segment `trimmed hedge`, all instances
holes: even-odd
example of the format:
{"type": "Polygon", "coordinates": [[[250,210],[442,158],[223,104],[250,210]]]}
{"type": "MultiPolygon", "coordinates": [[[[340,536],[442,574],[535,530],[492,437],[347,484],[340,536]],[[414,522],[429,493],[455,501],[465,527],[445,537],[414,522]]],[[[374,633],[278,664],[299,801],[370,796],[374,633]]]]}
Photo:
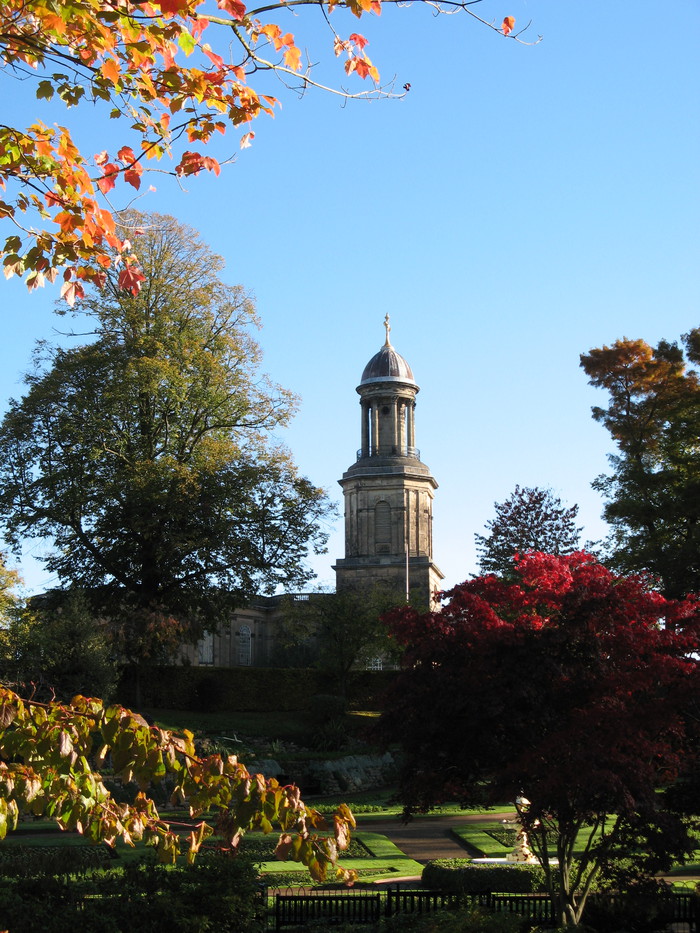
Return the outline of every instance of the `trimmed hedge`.
{"type": "MultiPolygon", "coordinates": [[[[133,670],[126,670],[122,676],[117,692],[117,701],[128,707],[138,706],[212,712],[231,711],[291,711],[308,709],[312,697],[321,694],[333,694],[334,685],[331,678],[322,671],[298,669],[275,669],[246,667],[228,668],[216,668],[185,666],[152,667],[141,679],[141,699],[137,705],[136,680],[133,670]]],[[[348,708],[367,709],[379,709],[383,693],[396,675],[391,671],[356,671],[349,678],[347,702],[348,708]]]]}
{"type": "Polygon", "coordinates": [[[0,877],[9,878],[45,877],[70,874],[77,875],[84,874],[94,869],[110,865],[112,857],[106,845],[95,845],[29,846],[18,844],[0,846],[0,877]]]}
{"type": "Polygon", "coordinates": [[[262,933],[265,929],[263,891],[252,863],[241,859],[201,856],[193,866],[173,868],[157,865],[151,861],[134,864],[112,872],[98,872],[82,880],[53,877],[18,878],[4,879],[0,889],[0,929],[8,929],[15,933],[124,933],[135,929],[156,933],[262,933]]]}
{"type": "Polygon", "coordinates": [[[435,860],[427,863],[422,874],[422,882],[427,888],[459,893],[481,893],[487,891],[505,893],[532,893],[545,890],[545,876],[541,866],[475,864],[465,859],[452,859],[448,860],[435,860]]]}

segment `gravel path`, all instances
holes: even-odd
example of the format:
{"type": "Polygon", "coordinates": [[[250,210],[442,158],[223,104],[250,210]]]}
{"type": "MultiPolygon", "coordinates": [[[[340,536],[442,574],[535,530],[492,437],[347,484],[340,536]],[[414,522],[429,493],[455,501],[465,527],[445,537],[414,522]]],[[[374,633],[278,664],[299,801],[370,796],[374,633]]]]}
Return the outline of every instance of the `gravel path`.
{"type": "MultiPolygon", "coordinates": [[[[422,863],[439,858],[462,858],[469,857],[466,849],[451,832],[452,828],[460,824],[481,821],[485,818],[483,814],[465,814],[448,816],[417,817],[408,823],[403,823],[398,819],[376,821],[371,819],[363,822],[362,815],[358,816],[358,830],[383,834],[408,856],[422,863]]],[[[490,813],[488,818],[499,820],[516,818],[515,810],[490,813]]]]}

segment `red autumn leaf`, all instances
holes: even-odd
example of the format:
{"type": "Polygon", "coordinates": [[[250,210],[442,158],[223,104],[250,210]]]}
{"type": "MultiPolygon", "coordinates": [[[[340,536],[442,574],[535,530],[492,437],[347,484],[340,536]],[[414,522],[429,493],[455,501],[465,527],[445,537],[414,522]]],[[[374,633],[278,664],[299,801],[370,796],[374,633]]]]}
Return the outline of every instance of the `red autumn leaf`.
{"type": "Polygon", "coordinates": [[[369,44],[367,39],[363,36],[356,33],[354,33],[349,36],[350,41],[354,43],[357,47],[360,50],[364,49],[365,46],[369,44]]]}
{"type": "Polygon", "coordinates": [[[224,65],[224,61],[222,57],[212,51],[208,46],[203,46],[202,50],[216,68],[221,69],[224,65]]]}
{"type": "Polygon", "coordinates": [[[367,77],[370,73],[371,69],[371,65],[363,58],[355,58],[355,69],[358,75],[363,79],[367,77]]]}
{"type": "Polygon", "coordinates": [[[105,149],[100,153],[95,155],[94,158],[95,164],[100,166],[108,162],[109,158],[107,151],[105,149]]]}
{"type": "Polygon", "coordinates": [[[509,35],[512,31],[514,27],[515,23],[515,18],[511,16],[508,16],[504,18],[501,29],[504,35],[509,35]]]}
{"type": "Polygon", "coordinates": [[[203,169],[211,170],[218,175],[220,170],[218,161],[211,157],[204,157],[199,153],[191,151],[186,151],[182,156],[180,162],[176,167],[176,174],[185,176],[196,175],[203,169]]]}
{"type": "Polygon", "coordinates": [[[230,13],[237,20],[243,20],[246,14],[246,6],[239,0],[217,0],[218,7],[230,13]]]}
{"type": "Polygon", "coordinates": [[[255,136],[255,133],[251,131],[245,134],[241,137],[240,146],[241,149],[250,147],[255,136]]]}
{"type": "Polygon", "coordinates": [[[132,264],[128,264],[120,273],[118,283],[119,288],[129,292],[135,297],[139,294],[141,283],[145,280],[145,276],[138,267],[132,264]]]}
{"type": "Polygon", "coordinates": [[[97,180],[98,186],[104,195],[113,188],[115,187],[116,179],[119,172],[119,169],[117,165],[113,163],[107,163],[103,168],[103,177],[97,180]]]}
{"type": "Polygon", "coordinates": [[[128,164],[134,163],[136,161],[136,157],[132,149],[128,146],[124,146],[117,152],[117,158],[121,161],[128,164]]]}
{"type": "Polygon", "coordinates": [[[375,13],[377,16],[381,16],[381,0],[372,0],[370,7],[371,12],[375,13]]]}
{"type": "Polygon", "coordinates": [[[124,172],[124,180],[138,190],[141,184],[141,176],[143,169],[139,163],[134,163],[131,167],[124,172]]]}
{"type": "Polygon", "coordinates": [[[167,15],[176,15],[187,11],[189,4],[189,0],[154,0],[155,5],[159,6],[162,12],[167,15]]]}

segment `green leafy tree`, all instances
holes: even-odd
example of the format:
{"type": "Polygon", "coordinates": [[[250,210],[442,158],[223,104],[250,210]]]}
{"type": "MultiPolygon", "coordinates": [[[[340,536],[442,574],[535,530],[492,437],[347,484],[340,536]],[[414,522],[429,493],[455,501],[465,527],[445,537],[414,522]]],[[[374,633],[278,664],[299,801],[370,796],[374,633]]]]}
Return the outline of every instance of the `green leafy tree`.
{"type": "Polygon", "coordinates": [[[566,508],[551,490],[516,486],[515,490],[508,499],[501,503],[494,503],[497,516],[486,523],[487,535],[475,534],[480,571],[484,573],[494,573],[508,579],[514,575],[514,559],[516,555],[536,551],[562,555],[571,553],[578,548],[581,529],[575,525],[579,505],[566,508]]]}
{"type": "MultiPolygon", "coordinates": [[[[344,804],[336,811],[331,825],[316,811],[302,803],[299,789],[250,772],[233,756],[197,757],[191,732],[178,736],[147,723],[142,717],[120,706],[105,706],[100,699],[76,697],[68,704],[26,701],[12,691],[0,685],[0,839],[16,827],[21,814],[53,819],[64,829],[80,832],[93,842],[113,845],[118,838],[130,845],[141,842],[155,848],[159,861],[173,864],[184,846],[192,863],[215,829],[200,816],[211,811],[216,817],[216,848],[235,852],[248,829],[271,833],[276,826],[280,833],[276,856],[304,863],[316,880],[323,880],[349,842],[349,829],[355,825],[351,811],[344,804]],[[173,805],[188,805],[181,821],[163,820],[148,792],[151,785],[171,781],[173,805]],[[134,781],[140,788],[132,803],[119,803],[110,795],[104,776],[127,783],[134,781]]],[[[354,873],[338,868],[336,877],[350,881],[354,873]]]]}
{"type": "Polygon", "coordinates": [[[15,613],[7,626],[0,630],[0,678],[5,682],[20,685],[38,699],[55,699],[67,701],[78,694],[107,697],[114,693],[118,676],[118,665],[106,620],[95,616],[84,593],[73,590],[67,593],[55,592],[36,597],[15,613]]]}
{"type": "Polygon", "coordinates": [[[592,385],[605,390],[609,397],[607,408],[593,407],[593,417],[608,429],[620,452],[609,457],[613,473],[598,477],[592,485],[607,498],[603,514],[613,530],[609,541],[609,564],[622,571],[649,571],[659,579],[666,595],[677,597],[700,590],[700,392],[700,328],[695,328],[683,337],[683,346],[662,340],[655,348],[640,340],[620,340],[581,356],[581,364],[592,385]]]}
{"type": "Polygon", "coordinates": [[[397,645],[390,637],[381,616],[390,609],[406,601],[400,594],[381,585],[368,592],[345,591],[334,593],[317,592],[304,597],[287,597],[284,606],[284,617],[279,637],[282,645],[281,660],[290,654],[306,664],[317,667],[331,674],[338,695],[345,697],[351,670],[362,667],[376,657],[392,662],[397,656],[397,645]]]}
{"type": "Polygon", "coordinates": [[[17,594],[17,588],[21,581],[18,573],[7,566],[5,556],[0,553],[0,626],[5,626],[13,619],[20,604],[19,598],[17,594]]]}
{"type": "Polygon", "coordinates": [[[126,658],[141,661],[170,654],[185,639],[193,639],[246,597],[281,585],[300,586],[312,576],[303,562],[309,548],[321,551],[327,539],[322,525],[329,511],[325,494],[297,472],[288,452],[270,442],[270,430],[286,423],[294,412],[295,398],[259,373],[260,350],[249,331],[257,322],[251,301],[239,286],[226,286],[218,276],[223,264],[192,230],[167,217],[152,215],[131,218],[147,278],[137,298],[120,290],[116,276],[108,273],[104,290],[94,292],[82,307],[97,323],[93,342],[69,350],[42,348],[25,397],[12,403],[0,427],[0,505],[7,538],[16,546],[24,537],[49,539],[54,546],[44,563],[67,584],[85,589],[96,613],[109,618],[126,658]]]}

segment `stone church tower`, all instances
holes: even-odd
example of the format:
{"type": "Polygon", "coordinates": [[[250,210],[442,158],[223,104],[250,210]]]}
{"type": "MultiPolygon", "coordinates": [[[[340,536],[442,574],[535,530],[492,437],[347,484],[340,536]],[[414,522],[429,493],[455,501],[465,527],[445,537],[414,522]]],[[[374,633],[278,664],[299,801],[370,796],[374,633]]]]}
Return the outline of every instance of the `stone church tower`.
{"type": "Polygon", "coordinates": [[[389,317],[385,315],[386,342],[365,367],[358,388],[361,410],[361,445],[356,461],[339,480],[345,498],[345,557],[335,563],[337,590],[368,589],[377,584],[387,585],[411,596],[427,606],[444,577],[433,561],[432,528],[432,507],[434,492],[438,485],[427,466],[421,462],[415,436],[415,399],[419,390],[410,367],[391,345],[389,317]]]}

